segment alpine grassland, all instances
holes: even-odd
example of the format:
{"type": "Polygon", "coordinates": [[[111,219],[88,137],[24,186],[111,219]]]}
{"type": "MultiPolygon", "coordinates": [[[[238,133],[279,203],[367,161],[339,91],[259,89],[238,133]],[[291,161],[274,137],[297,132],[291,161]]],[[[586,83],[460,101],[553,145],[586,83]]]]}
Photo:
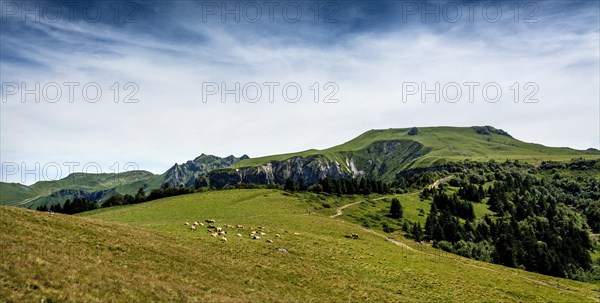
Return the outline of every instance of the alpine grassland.
{"type": "MultiPolygon", "coordinates": [[[[342,210],[350,212],[377,200],[373,197],[351,196],[346,198],[304,193],[294,194],[278,190],[253,190],[211,191],[166,198],[140,204],[105,208],[73,216],[34,211],[12,207],[0,206],[0,246],[2,250],[0,273],[0,297],[9,302],[95,302],[118,301],[141,302],[161,301],[206,302],[598,302],[597,287],[592,284],[547,276],[460,257],[405,238],[398,234],[385,234],[377,228],[368,229],[345,218],[346,214],[333,217],[338,206],[368,200],[342,210]],[[206,220],[215,220],[215,225],[227,231],[226,242],[206,231],[206,220]],[[251,231],[264,233],[260,240],[250,238],[251,231]],[[196,221],[204,223],[195,232],[189,228],[196,221]],[[344,237],[352,234],[358,235],[358,239],[344,237]]],[[[420,218],[412,209],[407,203],[405,211],[409,217],[420,218]]],[[[416,206],[420,203],[418,197],[410,202],[416,206]]]]}

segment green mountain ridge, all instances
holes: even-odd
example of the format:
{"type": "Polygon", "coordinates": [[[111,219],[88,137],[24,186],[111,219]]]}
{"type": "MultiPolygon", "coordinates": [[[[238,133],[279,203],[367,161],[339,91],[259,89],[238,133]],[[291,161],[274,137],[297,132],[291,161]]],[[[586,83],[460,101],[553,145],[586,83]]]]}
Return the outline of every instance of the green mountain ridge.
{"type": "Polygon", "coordinates": [[[176,163],[162,174],[158,175],[143,170],[131,171],[116,174],[112,173],[91,174],[75,172],[62,179],[49,181],[40,181],[28,186],[17,183],[8,183],[0,182],[0,204],[5,205],[35,208],[42,205],[49,205],[66,201],[66,199],[85,198],[91,201],[102,201],[116,194],[135,194],[140,187],[148,191],[160,187],[167,182],[175,186],[183,185],[188,186],[194,185],[195,179],[200,177],[212,170],[229,166],[249,156],[244,155],[239,158],[232,156],[222,158],[217,156],[202,154],[199,157],[181,164],[176,163]]]}
{"type": "Polygon", "coordinates": [[[147,180],[155,175],[147,171],[129,171],[117,174],[113,173],[92,174],[80,173],[73,173],[62,179],[49,181],[39,181],[29,186],[16,183],[0,183],[0,199],[2,205],[23,206],[36,205],[35,201],[51,195],[52,193],[63,190],[78,190],[90,193],[112,189],[117,191],[127,187],[141,180],[147,180]]]}
{"type": "Polygon", "coordinates": [[[74,173],[63,179],[52,181],[41,181],[29,186],[16,183],[0,183],[0,204],[27,207],[35,207],[63,201],[68,198],[83,197],[96,201],[101,201],[115,194],[133,194],[141,187],[148,191],[160,187],[167,182],[174,186],[193,186],[197,182],[217,189],[241,183],[282,184],[288,177],[297,181],[302,179],[308,184],[314,184],[324,177],[339,178],[356,178],[360,177],[379,178],[391,182],[401,173],[409,170],[443,166],[447,162],[469,159],[474,161],[503,160],[519,160],[535,163],[548,160],[565,161],[578,157],[600,158],[600,151],[591,149],[585,151],[568,148],[548,147],[538,144],[523,142],[513,138],[505,131],[489,126],[467,127],[435,127],[370,130],[345,143],[322,150],[312,149],[300,152],[253,158],[244,155],[238,158],[233,156],[224,157],[202,154],[194,159],[181,164],[176,163],[162,174],[157,175],[147,171],[132,171],[115,174],[96,174],[74,173]]]}
{"type": "Polygon", "coordinates": [[[208,175],[212,187],[220,188],[239,183],[283,183],[286,178],[291,178],[295,181],[301,179],[308,184],[313,184],[323,177],[341,178],[353,178],[358,177],[381,178],[387,181],[392,181],[402,172],[409,170],[444,166],[444,163],[469,159],[474,161],[505,160],[521,160],[526,162],[537,163],[548,160],[567,161],[573,158],[584,157],[599,158],[600,153],[593,150],[582,151],[569,148],[548,147],[538,144],[523,142],[513,138],[505,131],[489,126],[474,126],[472,127],[437,127],[370,130],[347,142],[324,150],[314,150],[248,159],[241,161],[229,168],[211,171],[208,175]]]}
{"type": "Polygon", "coordinates": [[[542,159],[546,156],[600,155],[600,153],[593,150],[578,150],[566,147],[547,147],[540,144],[521,142],[502,130],[489,126],[457,127],[440,126],[434,127],[416,128],[419,132],[415,135],[409,135],[410,128],[370,130],[347,142],[324,150],[313,149],[297,153],[292,153],[247,159],[236,164],[235,167],[254,166],[259,165],[272,161],[279,161],[299,156],[303,157],[320,154],[325,156],[332,160],[336,160],[335,153],[361,150],[374,143],[380,141],[403,140],[401,139],[416,141],[432,149],[431,157],[437,157],[485,159],[510,158],[536,159],[536,156],[542,159]]]}

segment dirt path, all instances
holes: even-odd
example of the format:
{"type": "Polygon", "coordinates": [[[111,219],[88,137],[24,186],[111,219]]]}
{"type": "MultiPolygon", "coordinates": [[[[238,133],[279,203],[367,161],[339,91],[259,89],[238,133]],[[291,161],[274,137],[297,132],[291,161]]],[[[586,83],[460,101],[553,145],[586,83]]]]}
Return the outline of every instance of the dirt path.
{"type": "Polygon", "coordinates": [[[443,183],[453,178],[455,176],[451,175],[437,180],[436,181],[428,186],[429,189],[433,189],[436,188],[443,183]]]}
{"type": "MultiPolygon", "coordinates": [[[[449,253],[444,255],[444,258],[454,261],[462,265],[471,267],[483,270],[504,274],[509,274],[506,272],[502,272],[496,269],[475,264],[468,261],[473,261],[470,259],[464,259],[460,256],[449,253]]],[[[518,278],[521,278],[526,281],[540,285],[544,286],[555,287],[567,290],[574,290],[568,286],[560,285],[555,285],[519,274],[515,272],[511,274],[518,278]]],[[[406,247],[411,250],[421,253],[431,255],[435,255],[435,253],[421,251],[412,249],[405,244],[398,242],[400,245],[398,246],[406,247]]],[[[388,239],[388,241],[393,243],[398,241],[392,239],[388,239]]],[[[492,264],[491,262],[486,264],[492,264]]],[[[364,230],[371,231],[366,229],[364,230]]]]}
{"type": "Polygon", "coordinates": [[[41,197],[43,196],[41,195],[39,195],[34,197],[28,198],[26,199],[21,201],[17,204],[14,206],[20,206],[24,205],[41,197]]]}
{"type": "Polygon", "coordinates": [[[411,251],[415,251],[413,248],[405,244],[393,239],[388,237],[373,230],[366,228],[363,227],[363,230],[372,234],[380,237],[393,244],[411,251]]]}
{"type": "Polygon", "coordinates": [[[343,209],[344,209],[351,206],[365,202],[366,201],[359,201],[357,202],[351,203],[337,208],[336,210],[336,214],[330,216],[330,218],[334,218],[339,216],[343,214],[343,209]]]}
{"type": "MultiPolygon", "coordinates": [[[[342,215],[343,213],[343,209],[347,208],[354,205],[366,202],[364,199],[363,201],[359,201],[344,205],[336,209],[336,214],[330,216],[330,218],[334,218],[342,215]]],[[[373,199],[373,201],[380,200],[387,198],[388,197],[383,197],[379,198],[373,199]]]]}
{"type": "MultiPolygon", "coordinates": [[[[364,227],[361,227],[364,231],[382,238],[391,243],[404,249],[414,252],[430,255],[435,255],[433,253],[417,250],[408,245],[388,237],[385,235],[364,227]]],[[[467,260],[462,260],[460,256],[449,254],[444,257],[463,265],[493,272],[500,272],[499,270],[471,263],[467,260]]],[[[512,273],[517,277],[529,282],[544,286],[555,286],[548,283],[536,279],[521,275],[517,273],[512,273]]],[[[334,218],[342,215],[344,209],[354,205],[366,202],[365,200],[344,205],[336,209],[336,213],[329,218],[334,218]]],[[[429,186],[434,188],[452,178],[452,175],[438,180],[429,186]]],[[[574,290],[569,287],[555,285],[557,288],[561,288],[567,290],[574,290]]],[[[381,200],[387,197],[382,197],[372,200],[381,200]]]]}
{"type": "MultiPolygon", "coordinates": [[[[391,243],[397,246],[412,252],[416,252],[428,255],[435,255],[435,253],[425,251],[417,250],[408,245],[394,239],[390,238],[385,235],[364,227],[362,227],[363,231],[364,231],[382,238],[391,243]]],[[[489,271],[499,273],[499,270],[492,268],[475,264],[469,261],[468,259],[464,260],[459,256],[448,253],[444,257],[461,265],[489,271]]],[[[572,288],[564,285],[555,285],[529,277],[513,272],[512,274],[517,278],[542,286],[555,287],[566,290],[575,291],[572,288]]],[[[363,200],[341,206],[336,209],[336,213],[329,218],[334,218],[342,215],[344,209],[354,205],[366,202],[367,201],[363,200]]],[[[444,178],[437,180],[428,187],[430,188],[434,188],[454,177],[453,174],[444,178]]],[[[382,197],[372,200],[381,200],[388,197],[382,197]]]]}
{"type": "MultiPolygon", "coordinates": [[[[393,244],[411,251],[415,251],[413,248],[405,244],[388,237],[373,230],[366,228],[361,228],[366,232],[368,232],[372,234],[380,237],[393,244]]],[[[343,209],[347,208],[354,205],[366,202],[366,201],[362,200],[364,201],[359,201],[344,205],[336,209],[336,214],[330,216],[330,218],[334,218],[342,215],[343,213],[343,209]]],[[[388,197],[382,197],[374,199],[373,200],[373,201],[380,200],[387,198],[388,197]]]]}

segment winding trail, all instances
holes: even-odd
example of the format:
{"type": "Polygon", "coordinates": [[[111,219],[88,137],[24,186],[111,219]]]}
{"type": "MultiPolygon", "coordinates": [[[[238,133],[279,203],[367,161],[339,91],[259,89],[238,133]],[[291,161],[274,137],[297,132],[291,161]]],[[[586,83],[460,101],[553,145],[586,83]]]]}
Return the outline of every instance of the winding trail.
{"type": "Polygon", "coordinates": [[[363,227],[363,230],[372,234],[380,237],[385,239],[386,241],[403,248],[411,251],[415,251],[416,250],[406,244],[403,243],[391,238],[377,232],[373,230],[363,227]]]}
{"type": "Polygon", "coordinates": [[[337,208],[336,210],[336,214],[330,216],[330,218],[334,218],[342,215],[343,213],[343,209],[344,209],[351,206],[365,202],[366,201],[357,201],[359,202],[354,202],[337,208]]]}
{"type": "Polygon", "coordinates": [[[428,186],[429,189],[434,189],[436,188],[443,183],[453,178],[454,177],[453,175],[449,175],[449,176],[437,180],[433,183],[428,186]]]}
{"type": "Polygon", "coordinates": [[[28,198],[26,199],[18,202],[15,206],[22,206],[37,199],[41,197],[43,197],[43,195],[39,195],[34,197],[28,198]]]}
{"type": "MultiPolygon", "coordinates": [[[[435,256],[435,252],[429,252],[415,249],[408,245],[368,228],[362,227],[364,231],[382,238],[391,243],[404,249],[426,255],[435,256]]],[[[461,265],[494,272],[499,272],[497,269],[479,265],[475,261],[468,259],[464,259],[458,255],[444,254],[444,258],[451,260],[460,264],[461,265]]],[[[524,275],[520,275],[516,272],[513,272],[515,278],[520,278],[528,282],[543,286],[555,286],[548,283],[524,275]]],[[[338,217],[344,214],[343,210],[354,205],[366,202],[366,199],[341,206],[336,209],[335,215],[328,216],[332,218],[338,217]]],[[[441,184],[449,180],[455,176],[451,175],[437,180],[430,185],[429,188],[436,188],[441,184]]],[[[557,284],[555,287],[566,290],[574,290],[570,287],[557,284]]],[[[388,197],[380,197],[382,198],[373,199],[372,201],[384,199],[388,197]]]]}
{"type": "MultiPolygon", "coordinates": [[[[393,244],[411,251],[415,251],[413,248],[405,244],[388,237],[373,230],[363,227],[362,228],[363,230],[372,234],[380,237],[393,244]]],[[[330,216],[330,218],[334,218],[342,215],[343,213],[343,209],[347,208],[354,205],[366,202],[364,199],[363,201],[359,201],[344,205],[336,209],[336,214],[330,216]]],[[[381,200],[386,198],[388,197],[382,197],[374,199],[371,201],[381,200]]]]}
{"type": "MultiPolygon", "coordinates": [[[[378,232],[364,227],[361,227],[364,231],[382,238],[391,243],[404,249],[426,255],[435,256],[435,252],[429,252],[415,249],[410,246],[378,232]]],[[[499,273],[502,271],[496,269],[476,264],[473,260],[465,259],[457,255],[453,256],[452,254],[445,254],[444,258],[451,260],[460,264],[461,265],[466,266],[499,273]]],[[[549,283],[542,281],[524,275],[520,275],[516,272],[511,273],[517,278],[520,278],[528,282],[544,286],[554,286],[549,283]]],[[[330,216],[330,218],[335,218],[342,215],[344,209],[354,205],[366,202],[366,199],[341,206],[336,209],[336,214],[330,216]]],[[[453,174],[444,178],[436,180],[429,188],[434,188],[454,177],[453,174]]],[[[574,290],[570,287],[560,286],[557,283],[556,287],[566,290],[574,290]]],[[[380,197],[372,200],[381,200],[388,197],[380,197]]],[[[502,272],[503,275],[507,272],[502,272]]]]}
{"type": "MultiPolygon", "coordinates": [[[[363,201],[359,201],[344,205],[336,209],[336,214],[330,216],[330,218],[334,218],[342,215],[343,213],[343,209],[347,208],[354,205],[366,202],[364,199],[363,201]]],[[[381,200],[386,198],[388,197],[379,197],[381,198],[372,199],[372,201],[381,200]]]]}

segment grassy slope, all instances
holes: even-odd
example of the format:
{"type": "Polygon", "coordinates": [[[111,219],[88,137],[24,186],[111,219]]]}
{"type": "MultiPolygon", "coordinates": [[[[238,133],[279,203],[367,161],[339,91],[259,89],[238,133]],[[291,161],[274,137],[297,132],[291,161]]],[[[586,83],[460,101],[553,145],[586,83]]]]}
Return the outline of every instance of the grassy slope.
{"type": "Polygon", "coordinates": [[[3,250],[0,269],[0,296],[8,301],[38,301],[44,298],[69,301],[112,301],[285,302],[486,302],[552,301],[557,302],[598,302],[593,285],[549,277],[443,254],[426,246],[399,239],[415,251],[386,242],[382,236],[367,232],[356,225],[317,214],[307,215],[304,199],[269,190],[233,190],[178,196],[137,205],[98,210],[84,214],[85,218],[34,212],[16,208],[0,207],[0,244],[3,250]],[[241,224],[247,226],[266,226],[269,238],[276,232],[282,235],[273,244],[249,239],[245,228],[243,239],[229,235],[229,243],[222,243],[202,230],[194,233],[187,230],[182,222],[215,218],[218,223],[241,224]],[[361,240],[350,240],[342,236],[351,233],[360,233],[361,240]],[[278,246],[289,250],[290,254],[276,252],[278,246]]]}
{"type": "MultiPolygon", "coordinates": [[[[424,227],[428,216],[432,200],[430,199],[424,201],[420,199],[418,192],[404,194],[388,195],[386,199],[378,200],[370,200],[365,203],[344,210],[343,218],[345,218],[352,222],[360,224],[368,224],[373,230],[384,231],[380,225],[382,221],[390,227],[398,231],[392,235],[400,235],[404,233],[400,231],[403,220],[392,219],[385,216],[389,213],[391,199],[394,197],[398,198],[403,208],[403,219],[408,220],[411,224],[418,222],[424,227]],[[380,220],[373,220],[372,217],[376,217],[380,220]]],[[[478,219],[487,214],[492,215],[493,213],[485,203],[473,203],[475,214],[478,219]]]]}
{"type": "Polygon", "coordinates": [[[16,204],[20,201],[31,198],[36,196],[37,192],[35,190],[28,186],[16,183],[0,183],[0,204],[12,205],[16,204]]]}
{"type": "MultiPolygon", "coordinates": [[[[272,161],[281,161],[296,156],[322,155],[331,160],[341,160],[340,152],[358,151],[377,141],[400,140],[414,140],[424,145],[430,152],[417,160],[411,167],[425,167],[434,165],[442,160],[458,160],[469,159],[486,161],[492,159],[498,160],[513,159],[523,160],[535,163],[545,160],[565,161],[577,157],[583,157],[600,158],[600,154],[592,152],[565,148],[547,147],[542,145],[522,142],[518,140],[497,134],[483,135],[478,135],[472,127],[426,127],[419,129],[419,134],[415,136],[408,136],[408,128],[400,129],[370,130],[343,144],[323,150],[309,150],[301,152],[247,159],[237,163],[234,167],[254,166],[263,164],[272,161]],[[488,137],[493,139],[487,142],[488,137]]],[[[344,164],[343,160],[337,162],[344,164]]]]}

